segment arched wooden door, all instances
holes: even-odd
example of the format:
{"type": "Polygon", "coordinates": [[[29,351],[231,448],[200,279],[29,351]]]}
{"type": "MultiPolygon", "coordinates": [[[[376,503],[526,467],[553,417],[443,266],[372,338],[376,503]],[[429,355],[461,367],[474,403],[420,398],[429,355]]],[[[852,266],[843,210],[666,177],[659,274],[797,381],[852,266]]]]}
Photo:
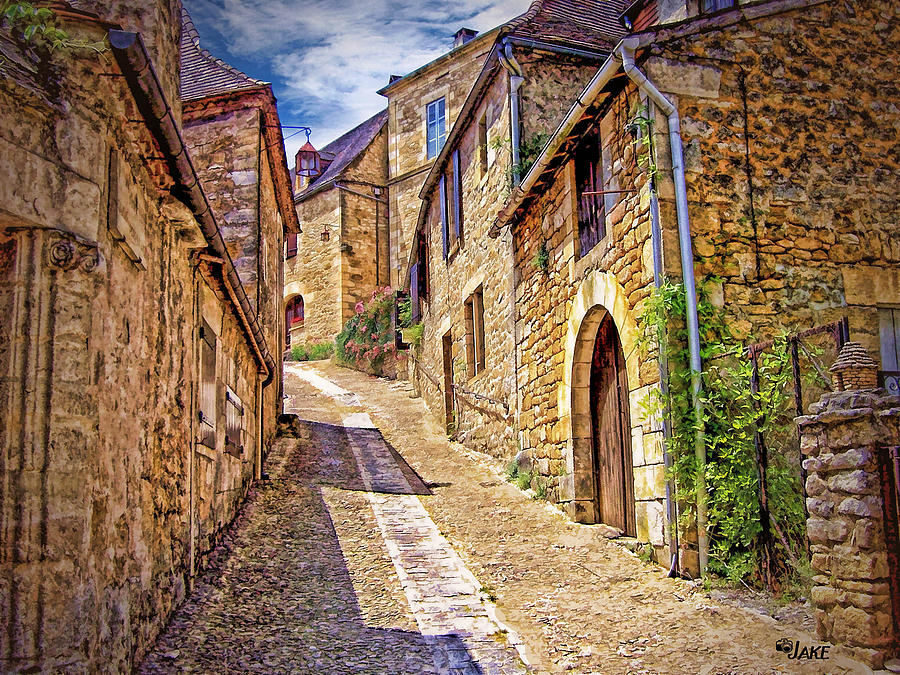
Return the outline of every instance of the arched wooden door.
{"type": "Polygon", "coordinates": [[[618,528],[631,536],[636,536],[635,523],[629,397],[625,360],[617,329],[611,317],[608,313],[601,322],[595,340],[591,368],[590,392],[595,496],[599,521],[618,528]]]}

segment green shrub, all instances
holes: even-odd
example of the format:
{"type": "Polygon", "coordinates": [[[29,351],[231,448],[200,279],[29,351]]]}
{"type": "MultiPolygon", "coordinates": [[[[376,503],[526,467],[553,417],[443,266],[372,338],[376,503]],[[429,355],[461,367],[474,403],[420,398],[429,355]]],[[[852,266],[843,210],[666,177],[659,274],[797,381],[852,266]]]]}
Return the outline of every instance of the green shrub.
{"type": "Polygon", "coordinates": [[[294,361],[306,361],[321,360],[331,358],[334,352],[334,343],[330,342],[316,342],[318,343],[300,344],[292,346],[290,350],[289,360],[294,361]]]}
{"type": "Polygon", "coordinates": [[[526,490],[530,488],[532,479],[532,472],[519,469],[519,470],[515,478],[515,482],[518,487],[522,490],[526,490]]]}

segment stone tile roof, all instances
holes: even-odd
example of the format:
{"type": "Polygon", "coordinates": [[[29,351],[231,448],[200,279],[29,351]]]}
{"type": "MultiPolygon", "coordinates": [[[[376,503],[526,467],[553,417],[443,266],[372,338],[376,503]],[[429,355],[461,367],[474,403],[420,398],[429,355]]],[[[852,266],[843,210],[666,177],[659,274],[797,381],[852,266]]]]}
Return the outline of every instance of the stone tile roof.
{"type": "Polygon", "coordinates": [[[326,162],[331,162],[324,172],[319,176],[301,193],[296,197],[295,201],[300,201],[309,196],[340,176],[341,172],[370,145],[387,121],[387,108],[375,115],[330,143],[319,150],[320,157],[326,162]]]}
{"type": "Polygon", "coordinates": [[[212,55],[200,46],[199,35],[186,9],[182,9],[182,31],[180,47],[181,64],[180,79],[181,96],[183,100],[193,100],[262,86],[269,83],[249,77],[244,73],[212,55]]]}
{"type": "Polygon", "coordinates": [[[522,38],[567,45],[587,50],[609,50],[621,39],[626,36],[627,31],[619,20],[620,16],[628,7],[633,0],[536,0],[525,13],[507,24],[511,35],[522,38]]]}

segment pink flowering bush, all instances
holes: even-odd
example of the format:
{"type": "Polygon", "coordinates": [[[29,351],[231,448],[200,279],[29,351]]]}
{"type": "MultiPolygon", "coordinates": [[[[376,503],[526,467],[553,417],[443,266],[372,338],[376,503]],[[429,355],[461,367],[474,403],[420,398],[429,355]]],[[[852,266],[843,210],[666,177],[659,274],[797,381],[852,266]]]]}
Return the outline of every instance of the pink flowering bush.
{"type": "Polygon", "coordinates": [[[394,301],[394,294],[392,288],[388,286],[373,291],[371,298],[365,304],[361,302],[356,304],[356,314],[346,322],[343,329],[336,339],[336,353],[338,362],[353,368],[381,376],[395,377],[397,358],[404,358],[405,354],[397,353],[394,338],[394,332],[391,319],[394,301]]]}

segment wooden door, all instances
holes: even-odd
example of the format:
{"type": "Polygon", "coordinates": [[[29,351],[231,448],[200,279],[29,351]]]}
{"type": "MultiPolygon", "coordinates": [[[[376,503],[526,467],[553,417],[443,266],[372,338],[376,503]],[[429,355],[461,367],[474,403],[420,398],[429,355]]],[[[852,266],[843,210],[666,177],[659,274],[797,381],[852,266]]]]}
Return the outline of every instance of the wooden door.
{"type": "Polygon", "coordinates": [[[451,333],[447,332],[442,338],[443,372],[444,388],[445,424],[447,433],[455,433],[453,400],[452,377],[452,342],[451,333]]]}
{"type": "Polygon", "coordinates": [[[595,495],[599,521],[618,528],[633,537],[636,533],[634,511],[633,480],[631,453],[631,430],[627,378],[624,356],[616,327],[608,314],[601,322],[595,343],[591,371],[591,402],[595,495]]]}

